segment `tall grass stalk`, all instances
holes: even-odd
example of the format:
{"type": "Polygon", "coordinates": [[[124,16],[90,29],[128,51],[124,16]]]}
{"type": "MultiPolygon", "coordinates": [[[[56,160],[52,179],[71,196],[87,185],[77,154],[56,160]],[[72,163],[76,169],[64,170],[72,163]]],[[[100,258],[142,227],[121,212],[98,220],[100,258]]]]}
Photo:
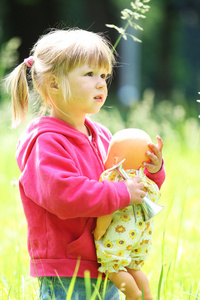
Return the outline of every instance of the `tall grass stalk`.
{"type": "Polygon", "coordinates": [[[100,287],[102,280],[102,276],[100,273],[97,279],[96,285],[93,284],[94,290],[93,294],[92,295],[91,300],[95,300],[96,298],[96,294],[100,300],[101,300],[101,297],[99,293],[100,287]]]}
{"type": "MultiPolygon", "coordinates": [[[[122,37],[123,37],[127,30],[130,25],[130,22],[132,22],[134,16],[132,15],[128,21],[126,23],[123,29],[123,33],[120,33],[120,34],[115,43],[114,42],[113,51],[117,48],[117,47],[122,37]]],[[[112,27],[108,25],[110,24],[107,24],[107,27],[110,27],[112,27]]]]}
{"type": "Polygon", "coordinates": [[[92,295],[91,290],[91,286],[90,273],[87,269],[84,273],[85,284],[86,296],[86,300],[90,300],[91,298],[91,293],[92,295]]]}
{"type": "Polygon", "coordinates": [[[105,298],[106,290],[107,283],[108,279],[108,275],[106,275],[103,289],[103,300],[105,298]]]}
{"type": "MultiPolygon", "coordinates": [[[[97,279],[96,284],[92,284],[91,282],[90,273],[87,269],[84,273],[85,286],[86,294],[86,300],[95,300],[97,296],[99,300],[101,300],[101,297],[99,292],[101,283],[102,281],[102,274],[99,274],[98,278],[97,279]],[[94,290],[92,294],[92,285],[94,290]]],[[[103,283],[105,288],[106,290],[107,281],[103,283]]],[[[103,298],[104,300],[104,295],[103,298]]]]}
{"type": "Polygon", "coordinates": [[[151,1],[149,0],[134,0],[136,1],[130,3],[131,5],[131,9],[124,8],[121,12],[121,19],[126,20],[124,27],[119,27],[113,24],[106,24],[107,27],[112,28],[113,28],[119,32],[120,34],[113,46],[113,52],[115,51],[121,39],[122,38],[126,40],[127,40],[127,36],[129,36],[136,42],[140,42],[142,41],[135,36],[135,35],[128,33],[127,32],[128,27],[132,27],[136,30],[143,30],[143,28],[138,24],[138,20],[142,18],[142,19],[146,18],[145,13],[149,11],[150,7],[150,6],[146,4],[151,1]]]}
{"type": "Polygon", "coordinates": [[[161,268],[161,269],[158,285],[157,300],[160,300],[161,290],[163,277],[164,268],[162,263],[161,268]]]}
{"type": "Polygon", "coordinates": [[[183,219],[183,217],[185,206],[186,201],[187,197],[185,196],[187,196],[187,192],[188,188],[189,180],[188,180],[186,185],[185,194],[181,211],[179,224],[177,237],[175,251],[174,259],[172,280],[172,298],[173,300],[174,288],[174,282],[176,270],[176,266],[178,259],[179,261],[178,256],[179,253],[178,249],[179,251],[180,237],[181,231],[183,219]]]}
{"type": "Polygon", "coordinates": [[[66,300],[71,300],[73,291],[74,289],[75,284],[78,271],[80,264],[80,257],[77,261],[77,263],[75,269],[74,274],[71,281],[69,288],[69,290],[67,292],[67,296],[66,300]]]}
{"type": "Polygon", "coordinates": [[[199,296],[199,285],[198,287],[195,300],[196,300],[200,299],[198,296],[199,296]]]}
{"type": "MultiPolygon", "coordinates": [[[[165,249],[165,239],[166,229],[168,218],[170,214],[171,209],[174,201],[175,196],[175,192],[171,200],[167,213],[164,225],[162,241],[161,248],[161,269],[159,278],[157,294],[157,300],[160,300],[162,285],[164,273],[164,267],[165,249]]],[[[167,274],[168,275],[169,273],[169,268],[167,274]]],[[[167,282],[167,277],[166,280],[167,282]]]]}

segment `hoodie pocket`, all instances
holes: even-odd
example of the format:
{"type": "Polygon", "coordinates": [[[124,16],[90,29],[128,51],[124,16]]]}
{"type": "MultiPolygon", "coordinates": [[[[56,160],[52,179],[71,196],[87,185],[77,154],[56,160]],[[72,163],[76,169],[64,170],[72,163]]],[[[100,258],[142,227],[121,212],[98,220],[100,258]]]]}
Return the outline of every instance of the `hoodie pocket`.
{"type": "Polygon", "coordinates": [[[96,260],[96,252],[95,248],[94,239],[92,232],[94,229],[94,220],[93,218],[89,218],[86,224],[83,232],[81,236],[77,239],[67,245],[66,250],[66,255],[68,258],[72,258],[74,259],[78,257],[79,257],[84,260],[88,260],[92,261],[96,260]]]}

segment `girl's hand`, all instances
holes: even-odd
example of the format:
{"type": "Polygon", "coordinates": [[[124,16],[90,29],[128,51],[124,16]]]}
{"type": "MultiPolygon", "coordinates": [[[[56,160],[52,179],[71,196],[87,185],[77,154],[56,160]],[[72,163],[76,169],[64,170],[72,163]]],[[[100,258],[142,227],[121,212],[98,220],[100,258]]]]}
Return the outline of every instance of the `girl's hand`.
{"type": "Polygon", "coordinates": [[[149,151],[146,152],[146,155],[149,157],[150,161],[149,163],[144,162],[143,164],[147,169],[150,173],[156,173],[161,169],[162,165],[162,153],[163,143],[162,139],[158,136],[156,137],[157,141],[157,145],[153,144],[154,143],[149,143],[149,145],[148,145],[153,152],[149,151]]]}
{"type": "Polygon", "coordinates": [[[130,195],[130,205],[139,204],[143,201],[143,197],[147,196],[146,195],[146,194],[143,189],[144,189],[144,185],[139,177],[135,177],[124,181],[129,191],[130,195]]]}

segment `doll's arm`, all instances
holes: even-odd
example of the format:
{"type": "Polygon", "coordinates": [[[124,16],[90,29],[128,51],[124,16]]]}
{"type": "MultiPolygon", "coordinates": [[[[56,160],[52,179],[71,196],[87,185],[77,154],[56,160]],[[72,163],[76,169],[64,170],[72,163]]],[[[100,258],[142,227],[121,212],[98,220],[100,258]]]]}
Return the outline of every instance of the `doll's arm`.
{"type": "Polygon", "coordinates": [[[95,240],[97,240],[97,241],[104,235],[112,220],[112,214],[108,215],[106,215],[98,217],[97,219],[96,226],[93,232],[95,240]]]}

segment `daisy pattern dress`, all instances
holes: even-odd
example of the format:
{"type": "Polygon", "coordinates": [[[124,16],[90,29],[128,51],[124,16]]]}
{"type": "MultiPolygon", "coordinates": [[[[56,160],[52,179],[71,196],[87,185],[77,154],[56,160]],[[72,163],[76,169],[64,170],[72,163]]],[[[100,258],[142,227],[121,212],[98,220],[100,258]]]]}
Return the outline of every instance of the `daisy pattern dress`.
{"type": "MultiPolygon", "coordinates": [[[[135,207],[137,215],[137,222],[135,222],[133,207],[132,205],[122,209],[117,210],[113,215],[112,221],[105,234],[99,241],[95,241],[97,256],[97,260],[101,265],[98,270],[103,273],[117,272],[120,270],[126,271],[126,267],[137,270],[141,268],[145,260],[149,255],[152,241],[153,225],[153,220],[151,219],[147,221],[144,220],[144,214],[141,205],[137,204],[135,207]]],[[[139,172],[132,169],[126,170],[127,174],[131,177],[139,176],[145,188],[146,196],[148,198],[152,201],[157,203],[160,197],[160,192],[158,186],[144,174],[144,168],[140,168],[139,172]]],[[[117,171],[117,170],[110,171],[105,171],[101,176],[100,180],[118,181],[123,180],[117,171]]]]}

